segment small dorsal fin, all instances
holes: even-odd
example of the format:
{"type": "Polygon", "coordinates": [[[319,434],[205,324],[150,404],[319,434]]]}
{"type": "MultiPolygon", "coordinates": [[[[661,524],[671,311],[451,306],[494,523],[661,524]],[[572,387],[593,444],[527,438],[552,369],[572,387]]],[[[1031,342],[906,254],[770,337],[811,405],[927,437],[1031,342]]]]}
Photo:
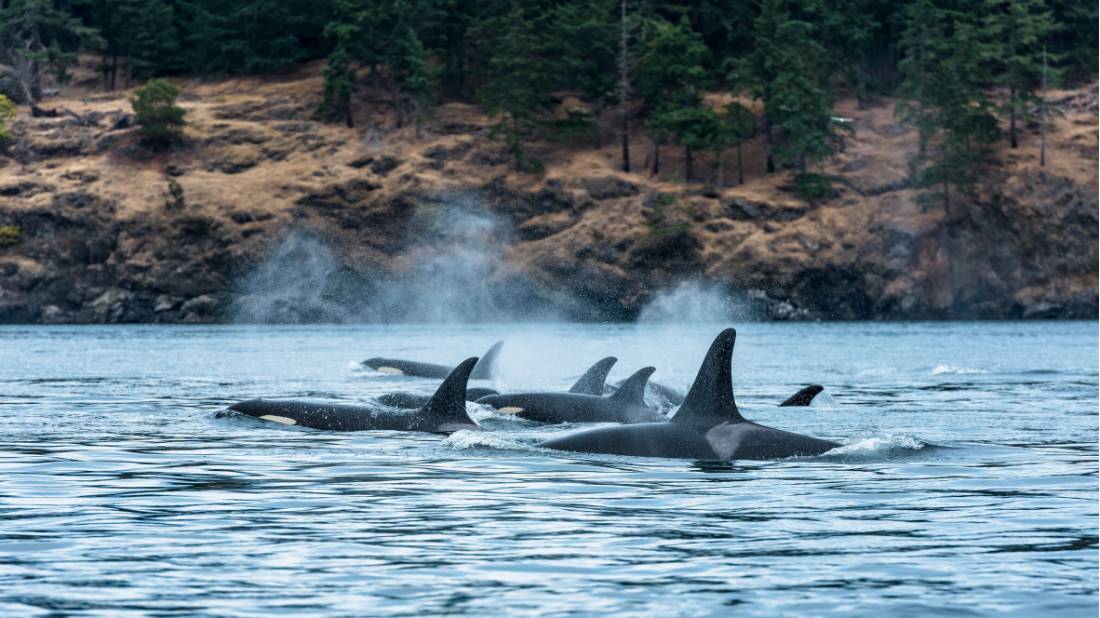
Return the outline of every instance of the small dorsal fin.
{"type": "Polygon", "coordinates": [[[623,402],[630,405],[644,406],[644,396],[646,384],[649,378],[655,371],[655,367],[646,367],[639,370],[624,381],[622,383],[619,389],[614,394],[610,395],[609,399],[623,402]]]}
{"type": "Polygon", "coordinates": [[[685,399],[671,421],[679,423],[688,423],[717,424],[723,422],[743,421],[735,402],[732,388],[731,359],[737,332],[731,328],[721,332],[713,342],[685,399]]]}
{"type": "Polygon", "coordinates": [[[462,362],[452,371],[438,388],[429,401],[419,412],[434,422],[459,422],[475,424],[466,412],[466,388],[471,372],[478,361],[478,357],[472,357],[462,362]]]}
{"type": "Polygon", "coordinates": [[[499,354],[504,342],[500,340],[491,346],[487,351],[479,360],[473,370],[470,376],[471,379],[477,379],[492,380],[496,375],[496,365],[499,354]]]}
{"type": "Polygon", "coordinates": [[[778,405],[782,407],[798,406],[802,407],[810,405],[815,397],[824,390],[823,386],[815,384],[803,388],[778,405]]]}
{"type": "Polygon", "coordinates": [[[590,367],[577,381],[569,390],[569,393],[594,395],[599,396],[603,395],[606,378],[610,370],[617,361],[616,357],[611,356],[602,359],[590,367]]]}

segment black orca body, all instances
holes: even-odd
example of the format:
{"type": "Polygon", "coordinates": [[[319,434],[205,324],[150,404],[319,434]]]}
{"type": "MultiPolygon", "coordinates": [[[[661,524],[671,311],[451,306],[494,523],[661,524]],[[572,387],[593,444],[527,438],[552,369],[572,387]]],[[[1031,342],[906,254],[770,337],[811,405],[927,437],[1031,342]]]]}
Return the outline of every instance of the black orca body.
{"type": "Polygon", "coordinates": [[[715,339],[684,402],[670,421],[594,429],[542,442],[541,447],[567,451],[653,457],[684,458],[706,460],[764,459],[819,455],[840,446],[832,442],[766,427],[744,419],[737,409],[732,390],[731,359],[736,333],[734,329],[726,329],[715,339]]]}
{"type": "MultiPolygon", "coordinates": [[[[451,371],[451,367],[444,365],[399,359],[375,357],[363,361],[362,365],[380,372],[389,374],[441,379],[447,377],[451,371]]],[[[496,364],[503,342],[497,342],[483,355],[471,374],[470,379],[481,379],[485,380],[494,379],[496,372],[496,364]]]]}
{"type": "MultiPolygon", "coordinates": [[[[673,406],[677,406],[682,404],[684,400],[684,394],[676,389],[651,381],[647,385],[647,389],[655,393],[673,406]]],[[[605,388],[605,393],[612,394],[622,387],[625,380],[621,380],[613,385],[607,385],[605,388]]]]}
{"type": "MultiPolygon", "coordinates": [[[[427,404],[431,400],[431,395],[405,392],[396,392],[382,395],[374,398],[379,402],[387,406],[400,409],[414,409],[419,408],[427,404]]],[[[468,387],[466,391],[466,400],[472,402],[483,397],[495,394],[499,391],[488,388],[484,388],[468,387]]]]}
{"type": "MultiPolygon", "coordinates": [[[[782,407],[802,407],[809,406],[817,395],[824,391],[824,387],[820,385],[810,385],[800,390],[778,405],[782,407]]],[[[673,406],[683,405],[684,394],[673,388],[651,381],[647,385],[647,389],[657,394],[673,406]]],[[[623,380],[613,385],[605,385],[605,393],[614,393],[621,385],[623,380]]]]}
{"type": "Polygon", "coordinates": [[[803,407],[811,405],[814,398],[825,389],[822,385],[810,385],[800,390],[778,405],[781,407],[803,407]]]}
{"type": "Polygon", "coordinates": [[[657,420],[663,417],[656,411],[646,406],[644,399],[645,384],[655,368],[647,367],[632,375],[615,394],[606,397],[572,392],[564,393],[522,393],[495,395],[479,399],[477,403],[493,407],[500,412],[541,423],[565,423],[602,422],[637,423],[657,420]]]}
{"type": "Polygon", "coordinates": [[[255,399],[235,404],[226,410],[277,423],[333,431],[389,430],[449,433],[464,429],[481,429],[466,413],[466,383],[478,359],[474,357],[465,361],[455,368],[423,407],[409,413],[394,413],[367,406],[316,401],[255,399]]]}

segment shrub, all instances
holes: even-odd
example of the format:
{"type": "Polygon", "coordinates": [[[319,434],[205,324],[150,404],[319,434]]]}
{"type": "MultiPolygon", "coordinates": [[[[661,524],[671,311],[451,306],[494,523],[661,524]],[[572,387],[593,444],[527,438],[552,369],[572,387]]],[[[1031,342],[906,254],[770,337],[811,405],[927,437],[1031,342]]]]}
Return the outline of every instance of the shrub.
{"type": "Polygon", "coordinates": [[[10,130],[7,125],[7,122],[16,115],[16,106],[9,98],[4,95],[0,94],[0,149],[6,147],[12,140],[12,136],[10,130]]]}
{"type": "Polygon", "coordinates": [[[147,140],[155,142],[167,142],[179,138],[186,123],[184,119],[185,110],[174,103],[180,92],[178,88],[166,80],[155,79],[148,82],[134,94],[131,100],[135,115],[135,122],[140,128],[141,135],[147,140]]]}
{"type": "Polygon", "coordinates": [[[12,225],[7,225],[3,226],[0,226],[0,248],[17,244],[21,239],[21,230],[19,227],[12,225]]]}
{"type": "Polygon", "coordinates": [[[801,173],[796,175],[793,181],[793,192],[811,204],[813,204],[825,198],[832,196],[834,190],[831,177],[825,175],[812,173],[801,173]]]}

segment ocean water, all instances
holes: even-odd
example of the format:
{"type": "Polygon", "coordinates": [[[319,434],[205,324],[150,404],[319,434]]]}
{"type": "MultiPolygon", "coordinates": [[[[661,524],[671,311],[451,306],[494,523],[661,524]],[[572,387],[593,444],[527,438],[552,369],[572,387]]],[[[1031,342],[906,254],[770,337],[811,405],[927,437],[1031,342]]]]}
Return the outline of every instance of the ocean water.
{"type": "Polygon", "coordinates": [[[1097,616],[1097,481],[1098,343],[1096,322],[741,324],[733,361],[735,392],[745,416],[776,427],[840,441],[845,446],[821,457],[762,462],[709,462],[573,454],[538,450],[534,442],[578,428],[542,426],[498,416],[471,403],[470,412],[489,430],[444,436],[393,432],[329,433],[214,415],[233,401],[260,396],[328,397],[357,402],[393,390],[433,391],[435,382],[358,370],[357,361],[380,354],[455,364],[505,339],[499,388],[564,388],[592,362],[609,353],[619,357],[612,380],[653,363],[658,381],[686,389],[710,341],[723,326],[621,325],[213,327],[201,326],[0,326],[0,616],[542,615],[693,616],[1097,616]],[[810,408],[777,408],[774,403],[815,381],[828,387],[810,408]]]}

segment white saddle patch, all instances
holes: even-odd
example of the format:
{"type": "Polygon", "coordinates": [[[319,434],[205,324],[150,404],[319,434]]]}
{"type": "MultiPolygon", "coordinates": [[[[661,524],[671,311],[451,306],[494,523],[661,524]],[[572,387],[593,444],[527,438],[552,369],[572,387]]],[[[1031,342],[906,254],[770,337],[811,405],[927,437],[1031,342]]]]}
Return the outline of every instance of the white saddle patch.
{"type": "Polygon", "coordinates": [[[393,367],[385,366],[377,367],[376,371],[383,374],[392,375],[404,375],[404,372],[400,369],[393,367]]]}
{"type": "Polygon", "coordinates": [[[710,446],[719,459],[724,460],[732,459],[733,455],[737,452],[743,433],[734,423],[722,423],[712,428],[706,432],[705,437],[710,446]]]}
{"type": "Polygon", "coordinates": [[[281,416],[273,415],[264,415],[259,417],[260,419],[286,425],[296,425],[297,423],[295,419],[290,418],[281,416]]]}

